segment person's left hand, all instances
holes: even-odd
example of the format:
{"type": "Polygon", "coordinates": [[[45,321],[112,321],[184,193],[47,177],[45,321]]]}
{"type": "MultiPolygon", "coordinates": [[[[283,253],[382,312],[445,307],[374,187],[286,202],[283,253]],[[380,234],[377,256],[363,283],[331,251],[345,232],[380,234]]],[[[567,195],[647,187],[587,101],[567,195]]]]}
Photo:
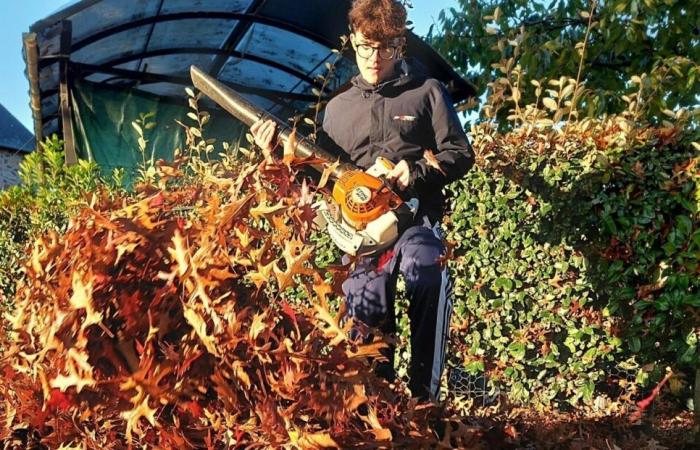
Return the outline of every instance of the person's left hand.
{"type": "Polygon", "coordinates": [[[410,179],[410,168],[408,164],[405,160],[401,160],[400,162],[396,164],[394,168],[386,175],[386,179],[391,182],[401,190],[404,190],[408,187],[410,179]]]}

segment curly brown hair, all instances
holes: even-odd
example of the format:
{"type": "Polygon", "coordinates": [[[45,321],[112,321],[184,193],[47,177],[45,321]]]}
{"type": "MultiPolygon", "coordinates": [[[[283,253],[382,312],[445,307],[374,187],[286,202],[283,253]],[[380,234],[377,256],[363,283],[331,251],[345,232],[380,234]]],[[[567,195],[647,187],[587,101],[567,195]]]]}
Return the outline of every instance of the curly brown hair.
{"type": "Polygon", "coordinates": [[[348,16],[352,32],[360,32],[369,40],[380,42],[387,42],[404,35],[406,24],[407,14],[406,9],[401,1],[393,0],[354,0],[353,4],[348,16]]]}

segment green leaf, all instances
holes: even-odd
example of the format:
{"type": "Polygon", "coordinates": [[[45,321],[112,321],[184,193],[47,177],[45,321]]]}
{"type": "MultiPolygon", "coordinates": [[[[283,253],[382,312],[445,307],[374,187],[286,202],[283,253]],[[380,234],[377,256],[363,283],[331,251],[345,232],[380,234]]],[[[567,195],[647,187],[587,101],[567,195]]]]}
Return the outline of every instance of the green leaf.
{"type": "Polygon", "coordinates": [[[610,234],[615,235],[618,233],[618,230],[613,219],[607,214],[603,214],[600,219],[602,219],[606,229],[610,234]]]}
{"type": "Polygon", "coordinates": [[[504,290],[505,292],[509,292],[512,290],[513,284],[512,280],[509,279],[504,277],[500,277],[495,280],[494,285],[495,288],[504,290]]]}
{"type": "Polygon", "coordinates": [[[629,343],[630,349],[633,353],[637,353],[640,351],[641,347],[641,342],[638,336],[633,336],[629,339],[629,343]]]}
{"type": "Polygon", "coordinates": [[[131,122],[132,127],[135,129],[138,134],[142,136],[143,135],[143,131],[141,127],[138,123],[134,121],[135,122],[131,122]]]}
{"type": "Polygon", "coordinates": [[[584,352],[583,359],[585,361],[593,361],[597,355],[597,348],[593,347],[595,348],[590,348],[585,354],[584,352]]]}
{"type": "Polygon", "coordinates": [[[593,394],[595,390],[595,385],[592,381],[588,381],[583,385],[582,392],[584,401],[588,403],[592,400],[593,394]]]}
{"type": "Polygon", "coordinates": [[[515,342],[509,345],[508,350],[511,355],[514,359],[518,361],[522,360],[525,356],[526,352],[526,348],[524,343],[517,343],[515,342]]]}
{"type": "Polygon", "coordinates": [[[685,236],[689,235],[692,229],[693,225],[691,219],[684,215],[680,215],[675,218],[676,222],[676,226],[679,231],[685,236]]]}

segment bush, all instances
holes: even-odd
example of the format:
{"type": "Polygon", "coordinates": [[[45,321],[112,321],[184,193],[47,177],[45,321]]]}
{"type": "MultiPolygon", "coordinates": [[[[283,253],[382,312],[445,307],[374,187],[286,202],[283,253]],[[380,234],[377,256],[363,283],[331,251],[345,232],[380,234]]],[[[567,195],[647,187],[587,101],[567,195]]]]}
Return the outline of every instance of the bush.
{"type": "Polygon", "coordinates": [[[457,285],[458,345],[457,362],[472,372],[486,371],[493,382],[507,388],[512,401],[606,405],[605,396],[630,399],[642,384],[659,379],[668,366],[675,371],[672,391],[683,385],[683,373],[698,368],[700,286],[697,280],[700,236],[698,170],[699,151],[697,121],[700,111],[695,100],[697,67],[690,53],[669,55],[667,46],[692,38],[681,29],[694,30],[677,6],[617,2],[589,5],[574,1],[561,2],[546,9],[537,3],[493,1],[481,6],[460,2],[461,11],[451,10],[451,19],[442,14],[443,34],[436,41],[438,48],[464,70],[464,49],[480,49],[470,61],[488,98],[471,133],[480,164],[466,179],[450,187],[454,206],[452,239],[457,243],[453,265],[457,285]],[[600,65],[620,45],[645,54],[628,65],[600,65]],[[647,39],[659,20],[669,19],[678,26],[660,30],[653,43],[647,39]],[[471,23],[466,41],[453,33],[460,23],[471,23]],[[628,31],[626,42],[607,37],[628,31]],[[629,19],[636,24],[631,28],[618,26],[629,19]],[[638,14],[650,20],[635,21],[638,14]]]}
{"type": "Polygon", "coordinates": [[[0,298],[3,298],[0,311],[6,308],[14,295],[16,283],[22,276],[20,269],[20,259],[27,254],[25,247],[30,240],[50,230],[65,230],[70,216],[78,207],[86,202],[86,194],[105,182],[100,178],[97,165],[84,160],[70,167],[64,164],[63,142],[55,135],[41,143],[41,149],[28,154],[20,166],[20,184],[0,192],[0,298]]]}
{"type": "Polygon", "coordinates": [[[453,205],[450,238],[456,245],[452,266],[456,298],[455,360],[474,374],[484,370],[493,382],[508,390],[511,401],[556,404],[562,401],[591,404],[600,396],[616,397],[635,392],[635,384],[645,382],[650,374],[661,375],[667,364],[683,371],[697,367],[698,308],[700,301],[698,270],[700,227],[698,220],[698,149],[679,142],[683,129],[621,128],[628,120],[618,117],[604,120],[579,122],[563,129],[524,125],[507,134],[498,133],[488,123],[473,127],[472,135],[480,163],[466,178],[450,186],[453,205]],[[624,129],[631,130],[637,137],[632,140],[624,129]]]}
{"type": "Polygon", "coordinates": [[[657,145],[624,154],[609,170],[609,182],[591,199],[603,240],[609,245],[602,250],[603,293],[608,298],[608,312],[625,318],[629,350],[644,356],[645,360],[675,363],[682,368],[699,368],[699,355],[697,345],[700,329],[700,223],[698,219],[700,173],[696,165],[700,160],[700,152],[690,146],[681,144],[667,146],[657,140],[657,145]]]}

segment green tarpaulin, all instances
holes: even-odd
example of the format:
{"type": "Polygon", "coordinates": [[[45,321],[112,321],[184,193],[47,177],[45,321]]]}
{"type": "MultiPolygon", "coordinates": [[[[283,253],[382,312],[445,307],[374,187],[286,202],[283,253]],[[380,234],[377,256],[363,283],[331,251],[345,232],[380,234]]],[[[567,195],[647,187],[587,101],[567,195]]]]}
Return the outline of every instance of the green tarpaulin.
{"type": "MultiPolygon", "coordinates": [[[[116,168],[125,168],[127,180],[131,179],[144,159],[138,144],[138,134],[132,123],[144,114],[153,113],[147,121],[156,122],[152,128],[143,130],[147,144],[145,158],[172,160],[176,148],[183,148],[185,140],[185,129],[177,121],[189,126],[195,125],[195,121],[186,114],[193,111],[187,103],[178,104],[169,99],[163,98],[132,89],[116,89],[97,85],[89,82],[82,81],[76,83],[72,90],[74,113],[74,130],[78,157],[96,162],[102,169],[105,174],[109,174],[116,168]]],[[[211,112],[211,118],[204,128],[204,137],[216,139],[215,150],[211,156],[215,158],[223,149],[222,142],[228,142],[235,146],[244,135],[245,127],[228,114],[211,112]]]]}

